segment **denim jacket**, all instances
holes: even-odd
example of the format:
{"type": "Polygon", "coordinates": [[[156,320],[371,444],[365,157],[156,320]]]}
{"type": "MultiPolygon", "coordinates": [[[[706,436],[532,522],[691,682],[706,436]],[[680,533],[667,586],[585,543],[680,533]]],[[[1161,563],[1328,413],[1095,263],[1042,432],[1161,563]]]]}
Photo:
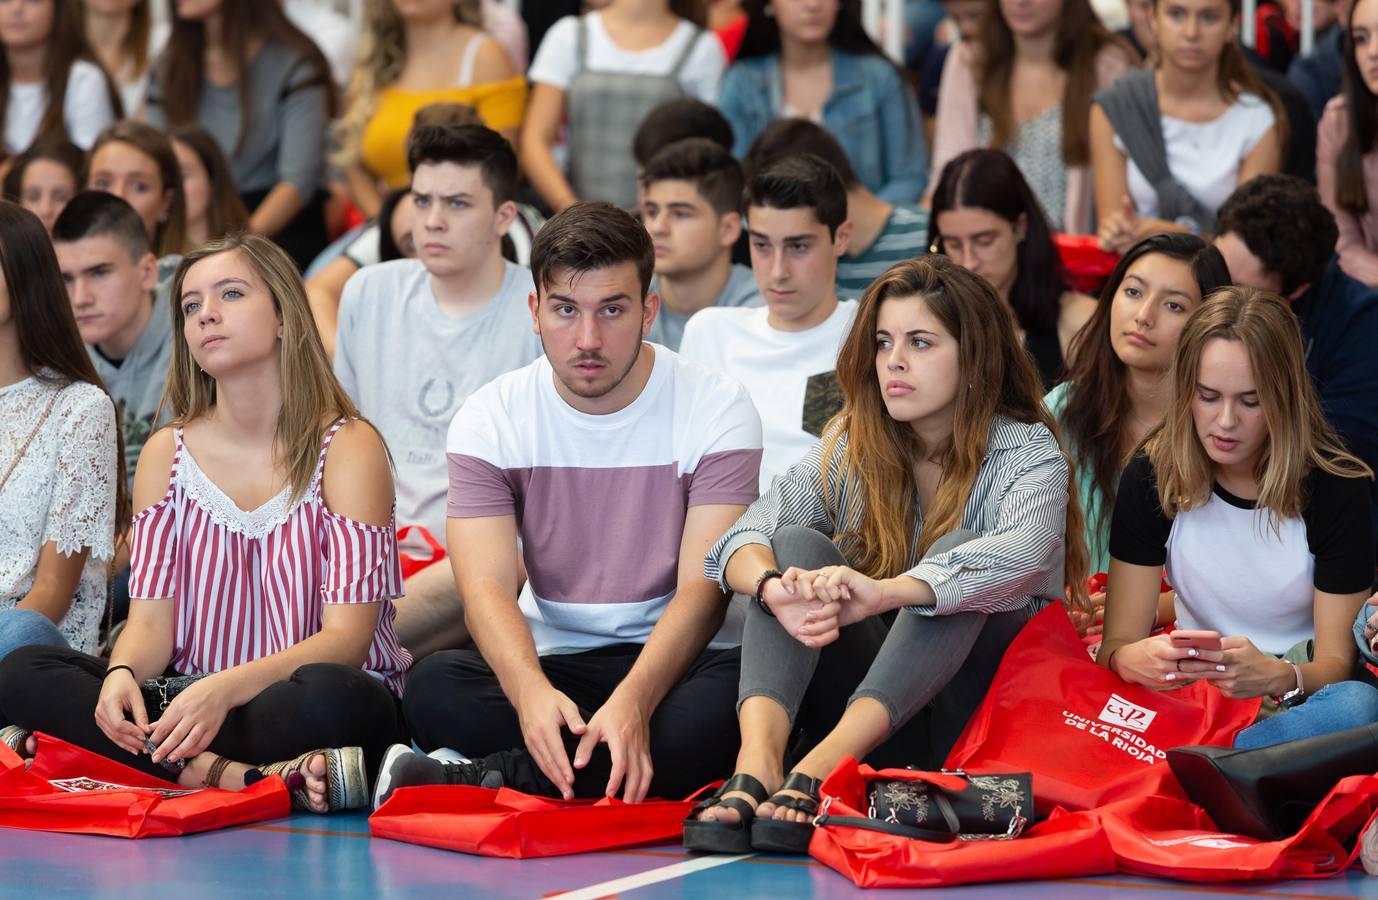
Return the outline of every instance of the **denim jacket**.
{"type": "MultiPolygon", "coordinates": [[[[823,125],[840,141],[860,182],[887,202],[913,204],[923,195],[928,179],[928,157],[915,100],[896,69],[884,58],[872,55],[853,55],[833,50],[833,91],[823,107],[823,125]]],[[[733,128],[735,140],[734,153],[739,157],[779,114],[784,101],[778,53],[771,56],[739,60],[726,70],[718,106],[733,128]]]]}

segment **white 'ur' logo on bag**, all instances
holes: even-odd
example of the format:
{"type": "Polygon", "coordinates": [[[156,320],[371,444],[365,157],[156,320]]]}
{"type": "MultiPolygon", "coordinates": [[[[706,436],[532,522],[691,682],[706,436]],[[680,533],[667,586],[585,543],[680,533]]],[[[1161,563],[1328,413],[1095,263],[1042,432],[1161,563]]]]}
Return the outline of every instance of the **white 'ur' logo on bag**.
{"type": "Polygon", "coordinates": [[[1156,712],[1137,705],[1116,694],[1112,694],[1100,714],[1099,719],[1106,723],[1131,729],[1141,733],[1146,731],[1156,716],[1156,712]]]}

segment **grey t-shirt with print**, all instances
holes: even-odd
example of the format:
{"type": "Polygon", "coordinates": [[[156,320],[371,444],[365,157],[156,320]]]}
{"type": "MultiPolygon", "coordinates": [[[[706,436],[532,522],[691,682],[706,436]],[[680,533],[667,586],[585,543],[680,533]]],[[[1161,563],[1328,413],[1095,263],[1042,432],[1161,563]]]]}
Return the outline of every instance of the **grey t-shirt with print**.
{"type": "Polygon", "coordinates": [[[363,415],[381,430],[396,464],[397,526],[422,525],[444,544],[448,479],[445,451],[448,428],[455,413],[471,393],[503,373],[527,365],[543,353],[539,338],[534,334],[527,301],[534,284],[529,269],[509,263],[497,294],[484,306],[464,316],[454,318],[441,311],[433,293],[430,274],[419,260],[396,260],[365,267],[350,278],[342,293],[334,363],[336,375],[363,415]]]}

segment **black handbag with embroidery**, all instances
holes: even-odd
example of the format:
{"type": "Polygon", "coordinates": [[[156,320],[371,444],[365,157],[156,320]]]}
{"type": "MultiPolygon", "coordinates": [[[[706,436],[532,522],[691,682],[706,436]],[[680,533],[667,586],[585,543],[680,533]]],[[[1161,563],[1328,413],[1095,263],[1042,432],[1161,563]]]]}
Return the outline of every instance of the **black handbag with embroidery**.
{"type": "Polygon", "coordinates": [[[867,787],[868,818],[820,815],[815,824],[829,824],[868,829],[924,841],[944,843],[960,840],[1008,840],[1018,837],[1029,823],[1033,810],[1032,773],[969,775],[960,770],[945,771],[931,781],[890,778],[872,780],[867,787]]]}

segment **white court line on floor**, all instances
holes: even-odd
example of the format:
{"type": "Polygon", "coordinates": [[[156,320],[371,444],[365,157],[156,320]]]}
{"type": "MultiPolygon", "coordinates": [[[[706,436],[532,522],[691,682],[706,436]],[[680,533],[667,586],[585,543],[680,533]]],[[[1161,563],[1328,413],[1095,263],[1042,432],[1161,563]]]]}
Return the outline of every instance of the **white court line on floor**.
{"type": "Polygon", "coordinates": [[[694,873],[750,858],[756,854],[706,856],[677,863],[629,876],[550,896],[559,900],[593,900],[662,882],[684,877],[694,873]]]}

